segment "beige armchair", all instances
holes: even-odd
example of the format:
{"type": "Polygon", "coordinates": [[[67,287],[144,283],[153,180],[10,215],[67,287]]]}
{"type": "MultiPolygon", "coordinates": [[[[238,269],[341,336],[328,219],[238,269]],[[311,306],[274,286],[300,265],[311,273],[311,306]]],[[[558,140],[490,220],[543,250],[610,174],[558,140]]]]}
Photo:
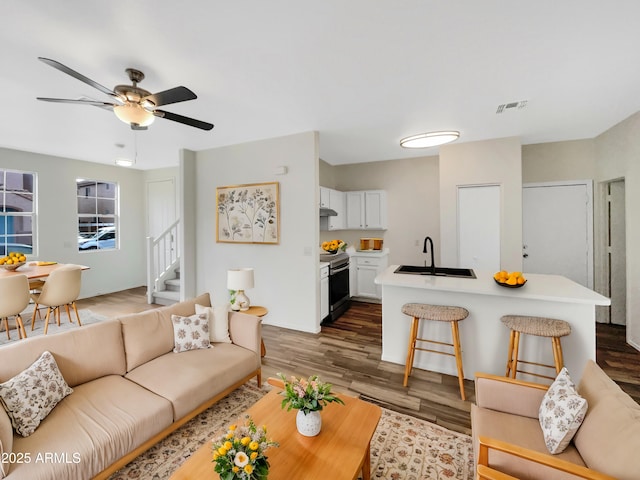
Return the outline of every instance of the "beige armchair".
{"type": "Polygon", "coordinates": [[[82,326],[75,302],[79,295],[81,286],[81,267],[77,265],[65,265],[51,272],[47,280],[42,287],[41,293],[32,295],[35,305],[34,314],[32,318],[31,329],[34,330],[36,312],[40,306],[47,306],[47,311],[45,318],[44,334],[47,334],[50,315],[53,310],[56,319],[57,325],[60,326],[60,308],[64,306],[70,322],[73,322],[69,307],[71,305],[75,313],[79,326],[82,326]]]}
{"type": "Polygon", "coordinates": [[[563,474],[567,474],[567,478],[571,478],[593,480],[617,480],[610,476],[553,456],[487,437],[480,436],[478,440],[479,446],[477,471],[479,480],[487,479],[490,480],[508,480],[517,478],[492,469],[489,465],[489,451],[500,452],[515,457],[523,461],[537,464],[544,467],[549,467],[557,472],[558,477],[551,473],[546,473],[547,476],[540,478],[566,478],[563,474]]]}
{"type": "Polygon", "coordinates": [[[566,449],[552,456],[547,449],[538,417],[538,409],[549,386],[488,374],[476,373],[476,403],[471,407],[472,429],[477,466],[477,478],[501,479],[500,475],[491,478],[492,470],[523,480],[591,479],[596,480],[636,480],[640,478],[638,456],[640,449],[640,406],[616,385],[594,361],[588,360],[577,388],[578,394],[588,401],[588,408],[583,421],[566,449]]]}
{"type": "Polygon", "coordinates": [[[16,316],[16,327],[20,339],[27,337],[20,313],[29,305],[29,283],[26,275],[13,275],[0,278],[0,319],[4,321],[4,325],[7,332],[8,339],[11,339],[8,318],[12,316],[16,316]]]}

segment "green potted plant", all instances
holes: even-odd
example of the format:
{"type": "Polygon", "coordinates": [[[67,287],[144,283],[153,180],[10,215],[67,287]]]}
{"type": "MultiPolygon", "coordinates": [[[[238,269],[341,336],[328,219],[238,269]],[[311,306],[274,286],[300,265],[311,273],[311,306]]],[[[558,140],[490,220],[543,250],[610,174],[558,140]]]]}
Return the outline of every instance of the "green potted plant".
{"type": "Polygon", "coordinates": [[[284,388],[282,394],[284,398],[281,405],[282,409],[286,407],[288,411],[292,409],[297,409],[296,423],[298,432],[305,436],[314,436],[320,433],[322,422],[320,411],[328,404],[334,402],[344,405],[344,401],[331,392],[332,384],[321,382],[317,375],[312,375],[307,379],[291,376],[288,380],[283,374],[279,373],[278,376],[282,379],[284,388]]]}

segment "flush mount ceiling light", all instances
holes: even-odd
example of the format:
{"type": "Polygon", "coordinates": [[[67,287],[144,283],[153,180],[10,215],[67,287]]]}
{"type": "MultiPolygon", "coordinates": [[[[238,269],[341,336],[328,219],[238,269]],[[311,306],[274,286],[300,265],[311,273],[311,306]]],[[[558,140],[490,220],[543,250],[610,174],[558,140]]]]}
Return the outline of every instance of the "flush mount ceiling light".
{"type": "Polygon", "coordinates": [[[121,157],[119,157],[115,159],[115,164],[119,166],[130,167],[134,164],[133,160],[121,157]]]}
{"type": "Polygon", "coordinates": [[[420,134],[407,137],[400,140],[401,147],[406,148],[425,148],[437,146],[451,142],[452,142],[458,139],[460,135],[458,131],[441,131],[437,132],[433,132],[420,134]]]}

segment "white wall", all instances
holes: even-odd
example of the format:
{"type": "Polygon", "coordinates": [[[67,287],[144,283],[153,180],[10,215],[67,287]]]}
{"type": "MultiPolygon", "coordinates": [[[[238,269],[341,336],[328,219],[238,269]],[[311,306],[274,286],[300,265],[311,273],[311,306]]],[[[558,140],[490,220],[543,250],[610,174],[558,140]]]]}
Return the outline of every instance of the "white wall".
{"type": "Polygon", "coordinates": [[[522,146],[522,183],[547,182],[586,179],[594,179],[596,175],[596,156],[594,139],[579,140],[528,145],[522,146]]]}
{"type": "MultiPolygon", "coordinates": [[[[426,257],[422,252],[424,237],[429,236],[437,240],[440,235],[440,222],[438,157],[430,156],[359,164],[334,166],[329,171],[321,166],[321,184],[342,191],[381,189],[387,191],[388,215],[388,230],[382,231],[348,230],[337,232],[320,232],[320,241],[337,237],[358,248],[360,237],[379,237],[384,239],[384,247],[390,249],[389,264],[423,264],[426,257]]],[[[435,245],[436,254],[440,245],[435,245]]]]}
{"type": "MultiPolygon", "coordinates": [[[[196,197],[196,263],[198,292],[209,291],[215,304],[228,302],[228,291],[226,287],[226,273],[229,268],[250,267],[255,268],[255,288],[246,292],[253,304],[266,306],[270,313],[263,319],[264,323],[311,332],[319,332],[318,221],[318,136],[315,131],[197,152],[195,156],[195,174],[193,184],[196,197]],[[280,244],[274,245],[216,243],[216,187],[234,185],[270,182],[280,183],[280,244]],[[287,175],[275,175],[276,166],[288,166],[287,175]]],[[[183,157],[183,162],[192,161],[183,157]]]]}
{"type": "Polygon", "coordinates": [[[143,175],[141,171],[119,167],[33,153],[0,148],[0,168],[36,172],[38,185],[37,196],[38,255],[27,260],[35,259],[87,265],[91,269],[83,272],[80,298],[103,294],[145,285],[145,262],[144,242],[145,228],[143,175]],[[77,207],[76,178],[93,179],[118,183],[120,195],[120,249],[78,253],[77,242],[77,207]]]}
{"type": "MultiPolygon", "coordinates": [[[[640,203],[640,111],[595,138],[597,179],[597,191],[601,191],[602,183],[621,178],[625,178],[626,248],[627,300],[627,341],[636,348],[640,350],[640,244],[638,240],[640,236],[640,217],[637,213],[637,207],[640,203]]],[[[595,217],[596,225],[603,225],[604,210],[601,204],[596,208],[595,217]]],[[[603,282],[602,276],[601,262],[596,262],[596,282],[603,282]]],[[[599,249],[596,253],[596,260],[603,253],[599,249]]]]}
{"type": "Polygon", "coordinates": [[[518,138],[513,137],[486,141],[445,145],[440,148],[440,224],[441,266],[457,266],[457,187],[463,185],[497,184],[501,186],[501,268],[511,271],[522,269],[522,175],[521,146],[518,138]]]}

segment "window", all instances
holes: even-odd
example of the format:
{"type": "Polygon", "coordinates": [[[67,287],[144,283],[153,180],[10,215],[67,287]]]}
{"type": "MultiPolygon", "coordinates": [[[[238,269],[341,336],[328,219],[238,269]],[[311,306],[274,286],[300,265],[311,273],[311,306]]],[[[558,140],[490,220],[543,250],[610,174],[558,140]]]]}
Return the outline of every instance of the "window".
{"type": "Polygon", "coordinates": [[[78,236],[78,251],[117,249],[117,236],[118,187],[116,183],[82,179],[77,179],[78,236]]]}
{"type": "Polygon", "coordinates": [[[34,254],[34,235],[36,196],[35,191],[36,173],[6,170],[0,170],[0,255],[4,256],[10,252],[21,252],[27,254],[34,254]]]}

